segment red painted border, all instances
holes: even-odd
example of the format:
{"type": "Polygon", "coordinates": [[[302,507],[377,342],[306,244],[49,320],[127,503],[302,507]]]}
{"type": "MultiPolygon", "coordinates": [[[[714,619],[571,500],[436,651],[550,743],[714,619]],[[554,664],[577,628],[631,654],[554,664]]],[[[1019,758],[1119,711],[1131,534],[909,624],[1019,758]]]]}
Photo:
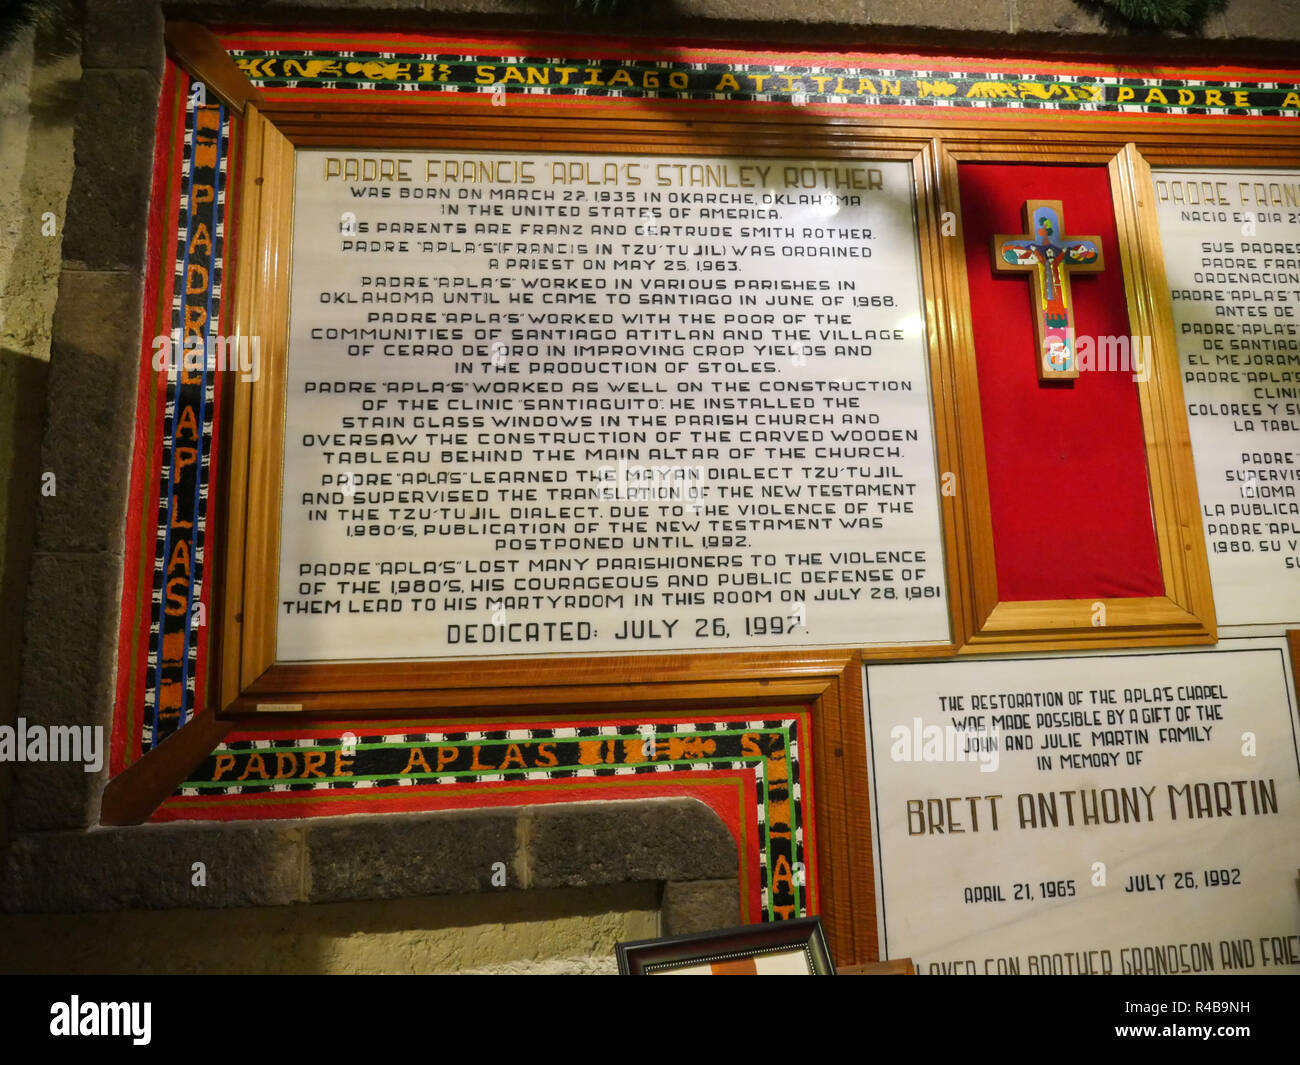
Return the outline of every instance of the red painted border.
{"type": "MultiPolygon", "coordinates": [[[[238,215],[238,191],[242,170],[244,142],[242,120],[228,108],[226,112],[230,130],[230,138],[226,154],[227,165],[225,186],[224,237],[222,256],[222,293],[217,326],[220,336],[230,336],[235,300],[226,296],[235,292],[235,269],[240,231],[238,215]]],[[[213,383],[212,428],[209,457],[208,480],[209,504],[205,513],[203,583],[199,598],[205,620],[213,620],[213,591],[221,554],[219,519],[219,507],[213,505],[222,472],[220,464],[225,386],[225,374],[215,374],[213,383]]],[[[208,628],[196,641],[196,659],[194,681],[195,700],[190,709],[190,718],[210,710],[207,669],[212,629],[208,628]]]]}
{"type": "Polygon", "coordinates": [[[118,774],[139,757],[143,707],[141,697],[147,666],[151,604],[150,595],[157,514],[156,487],[162,452],[161,428],[165,395],[157,386],[160,376],[152,370],[152,337],[170,330],[174,251],[179,210],[178,180],[181,172],[187,78],[169,59],[165,64],[157,118],[142,308],[142,331],[135,426],[124,546],[123,593],[119,632],[115,708],[109,759],[110,776],[118,774]]]}
{"type": "MultiPolygon", "coordinates": [[[[610,777],[414,785],[391,788],[188,796],[172,796],[152,815],[151,823],[191,820],[215,821],[262,820],[375,813],[408,812],[593,800],[592,789],[611,800],[628,797],[622,789],[635,786],[639,797],[691,795],[713,807],[737,842],[739,867],[747,873],[741,889],[753,915],[761,912],[762,879],[757,858],[757,787],[753,769],[727,770],[704,765],[667,774],[624,776],[619,784],[609,784],[610,777]],[[744,789],[744,802],[737,808],[732,783],[718,796],[705,797],[710,782],[721,778],[740,782],[744,789]],[[527,789],[542,788],[549,794],[529,795],[527,789]],[[579,794],[555,796],[571,788],[579,794]]],[[[307,721],[272,729],[242,729],[229,734],[226,743],[343,735],[351,730],[359,735],[570,728],[594,723],[562,718],[523,718],[479,723],[460,720],[433,721],[409,718],[307,721]]],[[[795,719],[797,726],[801,821],[804,863],[819,872],[814,796],[815,764],[811,741],[812,716],[806,707],[759,707],[717,713],[712,720],[730,725],[759,720],[795,719]]],[[[602,717],[600,727],[647,724],[670,725],[687,720],[680,715],[602,717]]],[[[804,886],[807,913],[818,913],[819,874],[804,886]]]]}

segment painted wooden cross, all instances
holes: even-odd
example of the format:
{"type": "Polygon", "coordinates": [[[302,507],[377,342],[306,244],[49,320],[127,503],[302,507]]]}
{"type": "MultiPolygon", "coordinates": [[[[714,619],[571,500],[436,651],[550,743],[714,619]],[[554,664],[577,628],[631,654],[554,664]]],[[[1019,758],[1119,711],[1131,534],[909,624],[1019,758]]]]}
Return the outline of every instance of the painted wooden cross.
{"type": "Polygon", "coordinates": [[[1070,283],[1070,272],[1094,273],[1104,269],[1100,237],[1094,236],[1065,238],[1062,202],[1057,200],[1027,200],[1022,208],[1026,233],[1018,235],[994,235],[992,245],[992,260],[998,272],[1029,272],[1038,353],[1039,381],[1072,380],[1079,376],[1070,283]]]}

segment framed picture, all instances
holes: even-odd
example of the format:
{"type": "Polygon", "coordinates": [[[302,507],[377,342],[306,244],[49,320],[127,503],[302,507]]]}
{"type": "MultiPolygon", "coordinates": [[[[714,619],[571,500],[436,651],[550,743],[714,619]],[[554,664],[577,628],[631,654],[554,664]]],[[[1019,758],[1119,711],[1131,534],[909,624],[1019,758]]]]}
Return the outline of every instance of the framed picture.
{"type": "Polygon", "coordinates": [[[773,923],[753,925],[689,935],[617,944],[617,955],[620,973],[626,975],[835,975],[835,968],[827,945],[820,917],[810,917],[773,923]]]}

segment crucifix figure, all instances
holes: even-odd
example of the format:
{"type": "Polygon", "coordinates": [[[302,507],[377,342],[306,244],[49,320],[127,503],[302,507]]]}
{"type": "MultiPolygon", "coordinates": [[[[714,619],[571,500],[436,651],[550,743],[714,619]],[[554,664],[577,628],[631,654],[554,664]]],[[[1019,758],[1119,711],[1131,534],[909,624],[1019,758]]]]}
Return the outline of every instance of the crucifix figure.
{"type": "Polygon", "coordinates": [[[1069,276],[1071,272],[1099,272],[1104,268],[1100,240],[1097,236],[1065,238],[1061,200],[1026,200],[1022,214],[1027,233],[1019,235],[994,235],[992,245],[992,260],[998,272],[1024,271],[1029,273],[1038,353],[1039,381],[1070,380],[1079,377],[1069,276]]]}

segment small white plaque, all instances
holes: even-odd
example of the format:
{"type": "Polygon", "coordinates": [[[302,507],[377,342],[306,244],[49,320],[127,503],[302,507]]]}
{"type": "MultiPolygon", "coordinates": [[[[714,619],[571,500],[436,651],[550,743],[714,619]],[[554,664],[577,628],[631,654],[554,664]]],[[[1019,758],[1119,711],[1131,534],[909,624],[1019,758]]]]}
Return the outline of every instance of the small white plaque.
{"type": "Polygon", "coordinates": [[[1227,641],[1221,649],[867,666],[865,676],[880,933],[884,957],[913,957],[920,973],[1300,972],[1300,769],[1295,702],[1285,639],[1227,641]]]}

